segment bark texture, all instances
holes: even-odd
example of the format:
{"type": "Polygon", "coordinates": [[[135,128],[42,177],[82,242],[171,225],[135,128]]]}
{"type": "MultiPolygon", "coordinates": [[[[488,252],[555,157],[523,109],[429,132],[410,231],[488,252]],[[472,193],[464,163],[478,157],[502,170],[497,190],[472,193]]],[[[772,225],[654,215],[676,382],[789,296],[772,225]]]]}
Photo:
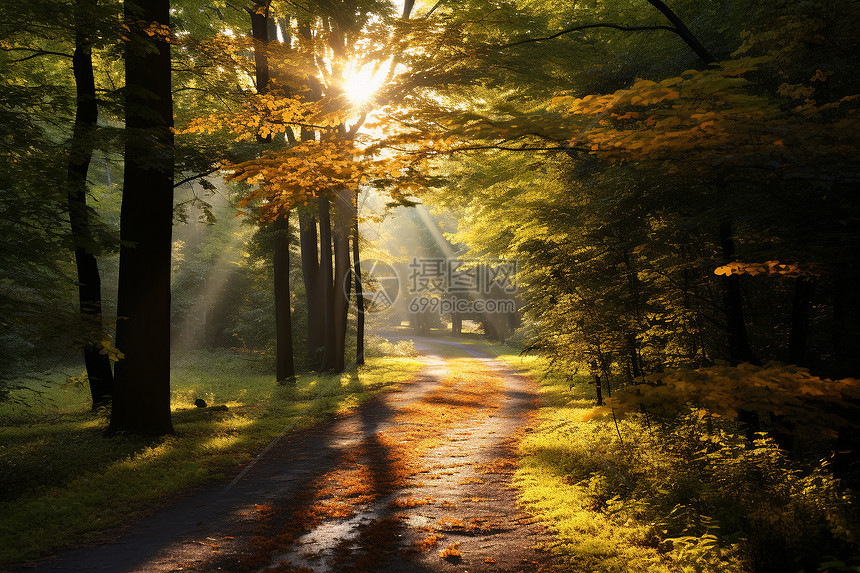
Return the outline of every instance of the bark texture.
{"type": "Polygon", "coordinates": [[[125,58],[126,86],[125,110],[126,115],[125,171],[121,212],[121,241],[118,300],[117,348],[125,355],[117,364],[110,430],[149,434],[161,434],[173,432],[170,411],[170,293],[174,150],[170,47],[159,35],[150,36],[141,27],[142,23],[169,26],[169,0],[125,0],[125,18],[130,26],[125,58]]]}

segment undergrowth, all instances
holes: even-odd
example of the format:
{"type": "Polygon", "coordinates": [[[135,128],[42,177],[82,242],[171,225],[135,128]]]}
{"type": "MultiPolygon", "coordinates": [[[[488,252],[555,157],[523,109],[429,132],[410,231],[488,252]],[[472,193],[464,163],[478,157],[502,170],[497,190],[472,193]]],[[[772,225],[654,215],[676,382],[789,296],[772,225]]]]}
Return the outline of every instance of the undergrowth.
{"type": "Polygon", "coordinates": [[[750,445],[731,421],[680,413],[671,424],[651,424],[637,415],[615,420],[611,417],[591,418],[594,387],[583,378],[572,385],[566,373],[552,372],[544,358],[510,355],[503,358],[541,383],[542,403],[538,428],[522,440],[520,467],[515,478],[523,504],[556,532],[554,550],[563,556],[570,572],[797,573],[860,571],[852,493],[841,488],[823,461],[790,459],[764,434],[750,445]]]}
{"type": "Polygon", "coordinates": [[[229,352],[195,351],[179,355],[174,361],[171,383],[175,434],[163,437],[105,436],[107,412],[90,412],[86,388],[62,383],[64,377],[43,388],[38,400],[29,400],[30,406],[9,402],[0,405],[0,550],[0,568],[50,553],[62,547],[96,540],[106,530],[126,524],[134,516],[146,512],[182,490],[224,477],[252,459],[267,443],[283,433],[308,427],[338,412],[347,410],[374,394],[406,380],[421,364],[409,357],[369,358],[365,366],[341,375],[300,374],[295,385],[277,386],[264,358],[229,352]],[[195,408],[194,400],[203,398],[209,407],[195,408]]]}

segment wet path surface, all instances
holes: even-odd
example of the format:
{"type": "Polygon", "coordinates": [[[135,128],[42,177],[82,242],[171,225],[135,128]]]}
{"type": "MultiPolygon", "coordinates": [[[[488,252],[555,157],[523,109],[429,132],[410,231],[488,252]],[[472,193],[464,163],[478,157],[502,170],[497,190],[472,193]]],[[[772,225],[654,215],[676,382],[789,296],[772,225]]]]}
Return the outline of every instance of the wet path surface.
{"type": "Polygon", "coordinates": [[[424,368],[398,390],[378,396],[330,423],[280,440],[230,484],[222,484],[198,492],[134,525],[133,532],[109,544],[69,550],[29,571],[104,571],[127,572],[217,571],[385,572],[461,571],[550,571],[555,559],[534,546],[551,540],[545,530],[517,508],[515,491],[510,487],[518,432],[524,431],[535,405],[535,386],[497,360],[466,344],[417,338],[414,343],[423,356],[424,368]],[[447,359],[435,354],[442,348],[447,359]]]}

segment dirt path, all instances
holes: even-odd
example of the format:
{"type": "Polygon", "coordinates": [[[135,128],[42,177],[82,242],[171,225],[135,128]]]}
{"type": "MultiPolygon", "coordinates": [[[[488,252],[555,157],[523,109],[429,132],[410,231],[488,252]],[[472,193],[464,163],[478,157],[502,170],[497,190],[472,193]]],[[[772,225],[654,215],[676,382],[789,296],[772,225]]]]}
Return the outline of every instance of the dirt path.
{"type": "Polygon", "coordinates": [[[279,441],[231,484],[208,488],[147,518],[115,543],[69,550],[29,571],[173,572],[182,571],[420,572],[535,571],[551,570],[555,563],[551,555],[533,547],[550,540],[544,529],[518,510],[510,481],[514,467],[517,432],[524,430],[536,397],[533,384],[514,373],[503,363],[467,345],[427,339],[415,339],[426,365],[417,376],[397,391],[378,396],[351,413],[315,429],[279,441]],[[436,353],[445,348],[444,359],[436,353]]]}

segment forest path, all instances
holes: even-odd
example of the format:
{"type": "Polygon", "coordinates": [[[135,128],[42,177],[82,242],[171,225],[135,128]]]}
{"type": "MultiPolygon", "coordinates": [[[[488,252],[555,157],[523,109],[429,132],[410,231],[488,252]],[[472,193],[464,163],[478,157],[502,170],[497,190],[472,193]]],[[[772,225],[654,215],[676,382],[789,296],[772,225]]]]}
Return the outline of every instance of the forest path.
{"type": "Polygon", "coordinates": [[[470,345],[427,338],[414,338],[425,365],[411,381],[366,402],[351,412],[319,427],[283,438],[228,485],[220,484],[198,492],[146,518],[114,543],[68,550],[28,571],[75,571],[154,572],[198,571],[404,572],[545,571],[556,566],[552,555],[534,546],[551,541],[549,534],[516,506],[516,493],[510,484],[515,462],[518,433],[527,429],[529,415],[536,407],[536,385],[515,373],[505,363],[470,345]]]}

